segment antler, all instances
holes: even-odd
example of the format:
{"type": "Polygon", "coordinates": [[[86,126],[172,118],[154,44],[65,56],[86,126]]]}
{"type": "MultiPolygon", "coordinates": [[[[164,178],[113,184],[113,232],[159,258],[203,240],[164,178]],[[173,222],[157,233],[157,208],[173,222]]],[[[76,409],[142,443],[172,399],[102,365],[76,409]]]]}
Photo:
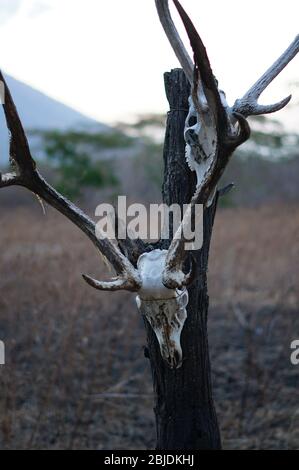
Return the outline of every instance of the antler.
{"type": "MultiPolygon", "coordinates": [[[[194,66],[193,62],[188,53],[180,37],[171,16],[169,8],[168,0],[155,0],[157,11],[162,25],[168,39],[183,69],[188,80],[191,85],[193,84],[193,76],[194,66]]],[[[201,86],[201,83],[199,83],[198,95],[198,99],[201,105],[201,108],[203,112],[207,111],[208,107],[205,95],[201,86]]]]}
{"type": "MultiPolygon", "coordinates": [[[[245,95],[241,100],[237,100],[232,109],[228,107],[218,89],[204,45],[191,20],[178,0],[173,0],[186,29],[194,54],[194,71],[192,84],[192,94],[193,102],[196,107],[203,128],[207,126],[215,144],[214,153],[196,165],[201,167],[201,171],[196,172],[202,177],[197,182],[197,187],[188,210],[185,214],[182,222],[171,242],[167,255],[163,277],[164,285],[170,288],[177,288],[188,283],[191,278],[190,273],[186,276],[182,271],[182,267],[186,253],[184,249],[184,226],[191,221],[194,206],[198,203],[207,204],[217,185],[234,150],[248,139],[250,135],[250,129],[246,117],[252,114],[260,114],[273,112],[283,108],[290,101],[291,95],[275,105],[263,106],[258,105],[257,101],[260,95],[272,81],[295,56],[299,49],[299,36],[295,40],[285,52],[245,95]],[[202,88],[202,93],[206,98],[208,109],[203,109],[201,100],[197,100],[197,92],[200,84],[202,88]]],[[[171,38],[171,19],[167,0],[155,0],[162,24],[168,37],[171,38]]],[[[176,40],[169,40],[178,57],[182,56],[184,48],[176,36],[176,40]]],[[[181,65],[189,78],[189,70],[181,59],[181,65]]],[[[203,132],[201,139],[208,139],[208,134],[203,132]]],[[[199,140],[201,148],[204,141],[199,140]]]]}
{"type": "Polygon", "coordinates": [[[5,99],[3,105],[7,126],[10,132],[10,160],[13,171],[5,174],[0,174],[0,188],[15,185],[23,186],[37,195],[68,218],[84,232],[114,268],[117,274],[116,278],[109,282],[102,282],[96,281],[88,276],[83,276],[86,281],[92,286],[102,290],[113,290],[124,289],[134,291],[140,290],[141,281],[138,272],[130,262],[114,244],[102,233],[100,238],[97,237],[95,231],[95,223],[75,205],[64,197],[48,184],[38,171],[34,160],[31,155],[27,139],[20,119],[4,77],[0,70],[0,80],[4,85],[5,99]]]}
{"type": "Polygon", "coordinates": [[[233,111],[241,114],[246,117],[252,115],[256,115],[272,113],[280,110],[288,104],[291,99],[292,95],[290,95],[284,99],[272,105],[258,105],[258,99],[262,93],[279,74],[296,55],[299,51],[299,36],[298,34],[294,40],[286,50],[246,93],[241,99],[237,99],[233,107],[233,111]]]}
{"type": "Polygon", "coordinates": [[[194,66],[192,60],[189,55],[179,35],[171,16],[169,8],[168,0],[155,0],[157,10],[161,23],[169,41],[188,79],[191,85],[193,81],[193,70],[194,66]]]}

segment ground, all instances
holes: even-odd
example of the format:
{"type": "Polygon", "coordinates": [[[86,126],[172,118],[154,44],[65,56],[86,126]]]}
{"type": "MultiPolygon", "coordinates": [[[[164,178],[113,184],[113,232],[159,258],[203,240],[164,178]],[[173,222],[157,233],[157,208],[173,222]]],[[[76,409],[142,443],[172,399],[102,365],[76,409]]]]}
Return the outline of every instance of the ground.
{"type": "MultiPolygon", "coordinates": [[[[81,272],[100,278],[107,278],[109,273],[91,243],[68,221],[48,207],[45,217],[38,203],[28,194],[28,204],[1,205],[0,254],[0,337],[6,344],[6,365],[0,367],[0,448],[69,449],[142,449],[154,447],[155,435],[151,379],[148,360],[144,356],[145,335],[142,322],[136,309],[134,296],[127,293],[112,294],[95,291],[82,281],[81,272]]],[[[269,205],[253,209],[248,208],[220,209],[217,214],[211,249],[209,276],[210,307],[209,322],[209,337],[213,376],[214,392],[224,449],[299,449],[299,408],[298,403],[299,367],[290,363],[290,342],[299,337],[299,295],[298,272],[299,250],[299,205],[269,205]]]]}

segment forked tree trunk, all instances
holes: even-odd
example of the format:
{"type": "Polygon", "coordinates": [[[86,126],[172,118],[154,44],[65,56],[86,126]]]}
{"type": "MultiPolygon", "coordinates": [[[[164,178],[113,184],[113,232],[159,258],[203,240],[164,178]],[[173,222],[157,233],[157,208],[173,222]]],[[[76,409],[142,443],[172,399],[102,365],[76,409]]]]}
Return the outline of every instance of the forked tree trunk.
{"type": "MultiPolygon", "coordinates": [[[[158,450],[209,449],[217,449],[221,448],[220,435],[212,397],[210,365],[207,330],[207,320],[209,300],[207,289],[207,268],[210,242],[217,202],[216,197],[214,204],[208,209],[204,211],[204,239],[203,248],[199,251],[194,253],[196,261],[197,279],[192,285],[189,290],[188,316],[182,334],[183,366],[176,370],[171,370],[162,360],[155,334],[146,322],[148,345],[148,352],[151,365],[155,400],[155,407],[158,450]]],[[[188,111],[188,98],[190,91],[190,87],[182,70],[177,69],[165,74],[165,84],[167,97],[170,105],[170,111],[168,115],[164,151],[164,157],[165,167],[163,189],[163,199],[166,204],[170,205],[174,203],[184,204],[189,202],[195,190],[195,174],[189,170],[185,158],[185,145],[183,133],[185,121],[188,111]]]]}

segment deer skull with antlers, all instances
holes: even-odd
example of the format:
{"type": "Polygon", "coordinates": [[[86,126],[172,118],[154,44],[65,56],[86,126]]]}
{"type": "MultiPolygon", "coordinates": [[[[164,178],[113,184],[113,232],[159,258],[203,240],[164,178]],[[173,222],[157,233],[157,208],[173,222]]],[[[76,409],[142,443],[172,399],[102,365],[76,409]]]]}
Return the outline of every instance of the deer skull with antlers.
{"type": "Polygon", "coordinates": [[[0,79],[4,85],[5,99],[3,106],[8,129],[11,135],[10,148],[10,158],[13,167],[11,172],[0,175],[0,187],[19,185],[27,188],[63,214],[81,229],[90,239],[116,272],[116,277],[106,282],[100,282],[86,275],[82,275],[87,283],[97,289],[107,291],[126,290],[138,293],[137,298],[137,306],[153,328],[159,343],[162,356],[171,368],[179,368],[182,363],[182,351],[180,341],[181,332],[187,317],[188,292],[187,288],[194,276],[193,269],[187,274],[183,272],[183,266],[186,256],[183,226],[188,223],[193,215],[192,207],[199,203],[208,205],[213,198],[219,181],[230,158],[235,149],[250,137],[250,129],[246,119],[248,116],[274,112],[283,108],[290,100],[290,96],[276,104],[265,106],[259,105],[257,101],[261,94],[272,81],[294,57],[299,50],[299,35],[284,53],[241,99],[237,100],[232,108],[227,105],[224,93],[218,90],[217,82],[213,74],[205,48],[193,24],[178,0],[173,0],[186,29],[194,55],[194,63],[190,58],[179,36],[170,14],[168,0],[155,0],[158,13],[163,27],[173,49],[176,54],[191,85],[191,95],[189,101],[189,112],[186,122],[185,132],[186,148],[186,161],[197,176],[196,190],[180,225],[171,242],[168,250],[155,249],[144,243],[127,240],[114,244],[103,234],[96,236],[95,223],[77,207],[65,198],[46,182],[39,172],[31,155],[26,136],[8,88],[1,72],[0,79]]]}

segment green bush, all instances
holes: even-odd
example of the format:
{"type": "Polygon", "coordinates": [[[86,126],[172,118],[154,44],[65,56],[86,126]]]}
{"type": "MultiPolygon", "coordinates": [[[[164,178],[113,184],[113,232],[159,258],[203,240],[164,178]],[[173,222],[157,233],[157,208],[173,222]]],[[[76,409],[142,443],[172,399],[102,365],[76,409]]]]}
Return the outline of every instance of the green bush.
{"type": "Polygon", "coordinates": [[[56,131],[38,132],[40,138],[42,150],[47,160],[55,170],[56,174],[56,179],[54,183],[57,190],[70,198],[76,198],[82,196],[82,190],[87,187],[92,187],[97,188],[116,185],[118,181],[113,172],[110,162],[106,160],[104,161],[95,160],[92,156],[97,154],[101,150],[127,146],[131,140],[125,135],[117,132],[101,134],[95,134],[73,131],[66,132],[56,131]]]}

